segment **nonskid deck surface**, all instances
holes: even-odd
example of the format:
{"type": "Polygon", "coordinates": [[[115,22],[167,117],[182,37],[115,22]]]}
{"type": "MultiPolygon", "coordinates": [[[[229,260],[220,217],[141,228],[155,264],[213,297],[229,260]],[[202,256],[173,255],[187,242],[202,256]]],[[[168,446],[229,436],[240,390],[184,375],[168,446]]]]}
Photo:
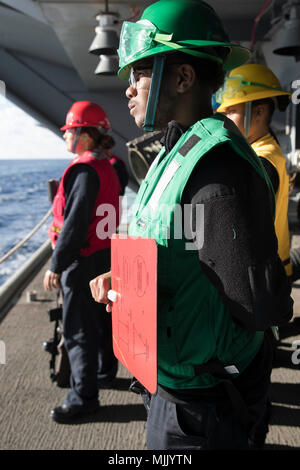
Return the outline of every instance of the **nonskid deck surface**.
{"type": "Polygon", "coordinates": [[[34,449],[53,450],[70,449],[81,450],[85,449],[92,450],[111,449],[128,450],[132,449],[141,450],[145,449],[145,427],[146,413],[139,396],[128,391],[131,375],[120,365],[114,389],[106,389],[99,392],[101,407],[97,413],[82,419],[74,424],[57,424],[50,419],[50,410],[63,402],[68,389],[57,388],[49,379],[49,363],[50,355],[43,350],[42,343],[53,336],[54,323],[49,322],[47,310],[56,306],[55,292],[44,292],[42,282],[46,265],[28,286],[17,303],[11,310],[0,325],[0,340],[4,341],[6,348],[6,365],[0,364],[0,449],[16,449],[21,450],[34,449]],[[26,291],[37,291],[37,300],[28,304],[26,297],[26,291]]]}
{"type": "MultiPolygon", "coordinates": [[[[100,410],[95,414],[74,424],[55,424],[50,417],[50,410],[62,402],[68,390],[59,388],[50,381],[48,364],[50,355],[42,349],[42,342],[53,335],[53,324],[48,321],[47,310],[55,305],[55,294],[43,292],[42,281],[46,265],[25,290],[18,302],[11,310],[0,325],[0,339],[6,343],[6,365],[0,363],[0,450],[31,450],[36,449],[62,450],[66,449],[83,450],[145,450],[145,426],[146,414],[139,396],[128,391],[131,375],[120,365],[115,388],[102,390],[99,395],[101,404],[100,410]],[[26,297],[26,291],[37,291],[37,300],[28,304],[26,297]]],[[[300,448],[300,365],[292,365],[292,342],[300,339],[300,282],[294,285],[293,292],[295,303],[295,312],[294,321],[282,330],[282,340],[277,352],[276,362],[272,375],[271,397],[273,405],[273,411],[266,449],[291,449],[300,448]]],[[[300,245],[300,235],[293,235],[293,245],[300,245]]],[[[300,360],[300,354],[295,356],[300,360]]]]}

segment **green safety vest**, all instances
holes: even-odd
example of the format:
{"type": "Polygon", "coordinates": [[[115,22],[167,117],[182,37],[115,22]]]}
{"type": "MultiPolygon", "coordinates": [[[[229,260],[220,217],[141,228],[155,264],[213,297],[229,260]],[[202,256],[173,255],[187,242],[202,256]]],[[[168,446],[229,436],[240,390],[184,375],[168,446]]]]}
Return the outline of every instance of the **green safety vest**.
{"type": "Polygon", "coordinates": [[[263,332],[251,332],[238,326],[232,317],[229,310],[220,299],[218,291],[202,271],[197,248],[181,233],[182,221],[180,214],[180,205],[183,191],[195,166],[201,158],[218,145],[229,143],[235,152],[250,163],[261,177],[266,177],[263,167],[255,153],[238,132],[235,127],[230,130],[231,125],[228,119],[219,113],[194,124],[178,141],[168,155],[163,148],[151,166],[139,190],[134,206],[133,216],[129,229],[129,235],[155,239],[158,247],[158,320],[158,383],[171,389],[203,388],[215,385],[220,381],[209,373],[196,375],[193,366],[203,364],[212,359],[218,359],[225,365],[235,365],[239,372],[243,371],[255,356],[263,341],[263,332]]]}

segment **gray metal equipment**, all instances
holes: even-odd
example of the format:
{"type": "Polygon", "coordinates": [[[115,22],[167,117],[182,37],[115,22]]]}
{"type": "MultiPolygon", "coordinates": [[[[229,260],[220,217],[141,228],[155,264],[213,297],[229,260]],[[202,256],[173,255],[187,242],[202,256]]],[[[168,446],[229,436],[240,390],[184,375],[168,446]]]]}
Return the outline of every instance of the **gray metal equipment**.
{"type": "Polygon", "coordinates": [[[128,159],[131,170],[136,182],[140,185],[146,175],[151,164],[155,158],[158,154],[162,147],[161,140],[163,136],[163,132],[153,131],[155,132],[150,132],[127,143],[128,151],[128,159]]]}
{"type": "Polygon", "coordinates": [[[296,0],[292,0],[286,4],[283,8],[283,14],[285,19],[284,26],[280,40],[276,47],[273,51],[275,54],[287,56],[294,56],[296,61],[300,61],[300,2],[296,0]]]}

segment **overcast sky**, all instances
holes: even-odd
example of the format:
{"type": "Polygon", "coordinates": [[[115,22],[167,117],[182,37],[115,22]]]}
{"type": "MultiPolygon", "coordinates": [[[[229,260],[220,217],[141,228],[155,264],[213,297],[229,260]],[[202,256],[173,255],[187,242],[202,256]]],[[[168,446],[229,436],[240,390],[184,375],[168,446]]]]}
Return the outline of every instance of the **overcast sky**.
{"type": "Polygon", "coordinates": [[[59,137],[51,131],[44,127],[39,126],[38,122],[19,108],[2,96],[0,96],[0,159],[7,159],[12,158],[16,159],[49,158],[61,158],[70,159],[72,155],[65,150],[65,145],[63,139],[59,137]]]}

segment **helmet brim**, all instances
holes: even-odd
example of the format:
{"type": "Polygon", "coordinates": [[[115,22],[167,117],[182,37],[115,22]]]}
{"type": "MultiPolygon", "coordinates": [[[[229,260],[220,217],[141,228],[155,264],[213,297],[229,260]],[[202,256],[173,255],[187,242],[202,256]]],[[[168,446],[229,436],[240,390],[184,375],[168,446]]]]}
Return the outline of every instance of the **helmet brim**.
{"type": "Polygon", "coordinates": [[[232,106],[243,103],[250,102],[258,100],[270,98],[284,96],[287,98],[286,104],[286,108],[289,102],[288,99],[290,98],[291,94],[292,93],[281,91],[283,92],[281,92],[277,90],[264,90],[256,93],[249,93],[249,94],[242,97],[225,100],[224,101],[217,109],[217,112],[223,113],[226,109],[232,106]]]}
{"type": "MultiPolygon", "coordinates": [[[[242,46],[228,42],[201,41],[192,40],[194,41],[178,41],[178,44],[185,46],[190,46],[191,49],[198,49],[208,47],[226,47],[230,49],[230,51],[223,65],[224,71],[229,71],[247,62],[251,54],[249,50],[242,46]]],[[[174,48],[164,45],[159,45],[146,51],[145,51],[140,54],[136,54],[133,60],[119,69],[118,76],[123,80],[128,80],[129,78],[131,66],[138,61],[160,54],[174,53],[174,48]]],[[[181,52],[180,48],[177,52],[181,52]]]]}
{"type": "Polygon", "coordinates": [[[60,128],[61,131],[65,131],[68,130],[72,128],[83,127],[83,125],[81,124],[76,124],[68,125],[66,124],[60,128]]]}
{"type": "Polygon", "coordinates": [[[100,128],[104,131],[102,132],[106,132],[110,130],[110,127],[103,127],[95,124],[91,124],[86,122],[82,123],[75,123],[71,125],[66,124],[60,128],[61,131],[65,131],[69,129],[81,127],[94,127],[98,129],[100,132],[100,128]]]}

